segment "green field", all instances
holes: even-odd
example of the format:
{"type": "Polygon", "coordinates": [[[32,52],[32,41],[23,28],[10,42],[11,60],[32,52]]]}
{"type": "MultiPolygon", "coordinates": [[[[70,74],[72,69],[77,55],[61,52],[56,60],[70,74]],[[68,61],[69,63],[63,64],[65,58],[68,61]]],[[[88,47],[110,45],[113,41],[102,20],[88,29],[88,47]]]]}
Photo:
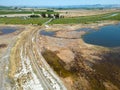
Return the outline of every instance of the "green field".
{"type": "Polygon", "coordinates": [[[83,23],[84,24],[93,23],[104,20],[120,20],[120,12],[115,12],[117,13],[111,13],[99,15],[85,16],[70,18],[65,18],[55,19],[49,24],[74,24],[83,23]]]}
{"type": "MultiPolygon", "coordinates": [[[[83,24],[94,23],[104,20],[116,20],[120,21],[120,12],[114,12],[116,13],[111,13],[99,15],[85,16],[70,18],[61,18],[52,20],[49,24],[77,24],[81,23],[83,24]]],[[[51,18],[39,18],[41,17],[35,18],[31,18],[17,17],[0,17],[0,24],[36,24],[41,25],[45,22],[51,18]]],[[[28,11],[26,12],[18,12],[20,15],[20,13],[24,13],[24,14],[26,13],[27,14],[32,12],[28,12],[28,11]]],[[[13,12],[10,13],[13,14],[13,12]]],[[[14,12],[15,14],[17,13],[15,12],[14,12]]],[[[35,12],[38,13],[40,12],[35,12]]]]}
{"type": "Polygon", "coordinates": [[[0,24],[34,24],[41,25],[50,19],[47,18],[30,18],[16,17],[10,17],[12,18],[7,17],[3,17],[1,18],[0,19],[0,24]]]}
{"type": "Polygon", "coordinates": [[[0,10],[0,15],[11,14],[32,14],[32,13],[36,14],[40,14],[44,13],[49,14],[56,14],[58,12],[51,12],[43,11],[45,12],[41,11],[31,11],[33,10],[29,11],[19,10],[20,11],[16,10],[0,10]]]}

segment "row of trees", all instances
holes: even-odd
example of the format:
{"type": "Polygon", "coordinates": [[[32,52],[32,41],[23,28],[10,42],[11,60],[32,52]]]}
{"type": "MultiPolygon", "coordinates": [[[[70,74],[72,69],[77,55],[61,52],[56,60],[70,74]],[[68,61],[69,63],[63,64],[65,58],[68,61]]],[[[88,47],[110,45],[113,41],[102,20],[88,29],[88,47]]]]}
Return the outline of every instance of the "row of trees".
{"type": "Polygon", "coordinates": [[[40,15],[44,18],[60,18],[60,16],[57,12],[57,14],[49,14],[43,13],[40,15]]]}
{"type": "Polygon", "coordinates": [[[32,16],[31,14],[30,17],[33,18],[42,17],[45,18],[55,18],[53,19],[57,18],[61,18],[63,16],[60,16],[60,14],[56,12],[53,11],[55,10],[46,10],[46,12],[40,12],[39,14],[35,14],[33,10],[32,16]]]}
{"type": "Polygon", "coordinates": [[[37,15],[39,14],[34,14],[29,16],[29,17],[34,18],[42,17],[45,18],[55,18],[53,19],[57,18],[61,18],[60,17],[59,13],[52,14],[46,13],[40,13],[42,14],[37,15]]]}

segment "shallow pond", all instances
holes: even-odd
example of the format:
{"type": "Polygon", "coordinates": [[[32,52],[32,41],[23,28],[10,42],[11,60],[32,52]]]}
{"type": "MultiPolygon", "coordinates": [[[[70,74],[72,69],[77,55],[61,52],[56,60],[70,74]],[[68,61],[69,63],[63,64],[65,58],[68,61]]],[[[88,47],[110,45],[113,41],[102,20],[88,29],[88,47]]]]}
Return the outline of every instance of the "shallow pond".
{"type": "Polygon", "coordinates": [[[95,29],[89,28],[83,28],[75,30],[77,32],[85,31],[86,32],[90,32],[94,30],[95,29]]]}
{"type": "Polygon", "coordinates": [[[9,27],[11,28],[6,27],[8,28],[2,28],[1,27],[0,32],[2,35],[12,33],[16,31],[16,29],[14,28],[9,27]]]}
{"type": "Polygon", "coordinates": [[[100,27],[99,30],[94,30],[88,33],[83,36],[83,40],[87,43],[91,44],[98,45],[106,47],[119,47],[120,45],[120,24],[115,24],[117,25],[111,25],[100,27]]]}
{"type": "Polygon", "coordinates": [[[48,31],[42,30],[41,32],[40,30],[40,35],[49,36],[54,36],[55,34],[56,33],[52,31],[48,31]]]}

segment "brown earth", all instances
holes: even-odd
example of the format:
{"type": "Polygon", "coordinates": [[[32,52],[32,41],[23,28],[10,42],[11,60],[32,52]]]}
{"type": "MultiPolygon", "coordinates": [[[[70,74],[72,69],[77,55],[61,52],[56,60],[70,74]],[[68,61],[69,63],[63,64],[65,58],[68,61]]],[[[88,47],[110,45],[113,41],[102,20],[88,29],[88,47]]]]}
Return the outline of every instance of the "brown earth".
{"type": "Polygon", "coordinates": [[[75,9],[71,10],[55,10],[56,12],[60,12],[60,14],[66,17],[72,17],[85,16],[96,15],[100,14],[104,14],[114,12],[119,12],[120,10],[118,9],[109,9],[97,10],[99,9],[91,10],[79,9],[75,10],[77,9],[73,10],[75,9]]]}
{"type": "MultiPolygon", "coordinates": [[[[63,81],[66,86],[68,90],[120,90],[120,59],[119,61],[120,55],[120,48],[113,48],[113,49],[87,44],[81,39],[81,35],[85,34],[87,32],[77,32],[74,30],[81,28],[87,27],[88,28],[96,28],[96,29],[104,25],[112,24],[116,24],[118,22],[114,21],[103,21],[96,24],[87,24],[67,25],[52,25],[48,28],[45,30],[50,31],[56,31],[56,35],[54,36],[48,36],[40,35],[39,42],[38,42],[40,47],[42,51],[42,54],[48,63],[53,68],[63,81]]],[[[13,33],[5,35],[0,35],[0,58],[5,52],[5,51],[10,43],[12,43],[12,41],[23,29],[19,27],[25,27],[20,25],[16,26],[20,28],[21,29],[13,33]]],[[[14,27],[14,25],[8,25],[10,27],[14,27]]],[[[1,25],[0,28],[1,28],[6,25],[1,25]]]]}
{"type": "Polygon", "coordinates": [[[5,27],[6,29],[6,27],[17,28],[17,31],[16,31],[12,33],[7,34],[3,35],[0,31],[0,59],[1,57],[5,52],[8,46],[17,35],[22,31],[24,27],[20,25],[16,26],[12,25],[0,25],[0,29],[1,29],[5,27]]]}
{"type": "Polygon", "coordinates": [[[43,54],[42,54],[46,60],[57,73],[61,78],[68,89],[69,90],[119,90],[120,88],[120,63],[120,59],[119,61],[120,55],[120,51],[117,47],[117,49],[113,49],[87,44],[80,38],[81,36],[82,35],[86,33],[87,32],[77,32],[75,31],[76,29],[86,27],[97,28],[101,26],[113,23],[113,24],[117,22],[113,22],[107,23],[109,22],[105,22],[103,23],[95,24],[89,25],[91,24],[83,25],[84,24],[78,25],[53,25],[46,29],[49,31],[49,30],[56,31],[56,35],[54,36],[47,36],[41,35],[40,37],[40,41],[39,41],[43,54]]]}

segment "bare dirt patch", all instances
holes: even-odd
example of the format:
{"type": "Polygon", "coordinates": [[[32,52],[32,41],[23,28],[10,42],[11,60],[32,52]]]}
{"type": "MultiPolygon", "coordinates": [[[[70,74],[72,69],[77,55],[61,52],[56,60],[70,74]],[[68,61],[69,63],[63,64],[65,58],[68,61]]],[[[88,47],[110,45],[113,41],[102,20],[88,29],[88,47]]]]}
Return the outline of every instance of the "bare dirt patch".
{"type": "MultiPolygon", "coordinates": [[[[40,35],[40,42],[41,48],[43,51],[43,55],[44,53],[49,54],[49,59],[48,56],[42,55],[46,58],[44,59],[51,61],[50,58],[56,61],[55,57],[59,58],[62,61],[59,61],[56,63],[61,65],[59,69],[57,71],[54,69],[54,65],[52,65],[49,63],[53,68],[56,72],[61,71],[58,74],[62,79],[69,90],[110,90],[108,89],[115,90],[119,90],[120,86],[119,81],[119,77],[120,73],[119,71],[120,67],[118,67],[119,59],[119,52],[115,50],[103,47],[86,44],[81,38],[81,34],[82,36],[85,32],[84,33],[82,32],[77,33],[76,34],[75,29],[79,29],[77,28],[82,27],[88,26],[87,27],[97,28],[100,26],[106,25],[108,24],[115,23],[117,22],[106,23],[93,24],[89,25],[71,25],[73,26],[67,25],[52,25],[55,27],[50,26],[50,28],[46,30],[50,30],[56,31],[56,35],[53,37],[48,36],[40,35]],[[61,68],[69,72],[69,75],[64,77],[61,76],[61,72],[62,74],[61,68]],[[48,53],[47,50],[51,52],[52,54],[48,53]],[[108,68],[111,67],[112,67],[112,71],[108,68]],[[56,28],[57,30],[54,29],[56,28]]],[[[57,65],[55,64],[55,66],[59,66],[57,65]]]]}
{"type": "Polygon", "coordinates": [[[15,38],[23,29],[23,27],[21,26],[7,25],[0,25],[0,29],[6,28],[10,28],[8,27],[13,28],[17,28],[17,31],[16,31],[12,33],[6,34],[2,34],[4,33],[0,32],[0,57],[4,54],[7,48],[12,41],[14,37],[15,38]]]}
{"type": "Polygon", "coordinates": [[[96,15],[100,14],[104,14],[113,12],[117,12],[120,11],[120,10],[114,9],[109,9],[97,10],[99,9],[93,10],[86,10],[82,9],[79,9],[75,10],[58,10],[56,11],[61,13],[60,14],[66,17],[72,17],[85,16],[96,15]]]}

